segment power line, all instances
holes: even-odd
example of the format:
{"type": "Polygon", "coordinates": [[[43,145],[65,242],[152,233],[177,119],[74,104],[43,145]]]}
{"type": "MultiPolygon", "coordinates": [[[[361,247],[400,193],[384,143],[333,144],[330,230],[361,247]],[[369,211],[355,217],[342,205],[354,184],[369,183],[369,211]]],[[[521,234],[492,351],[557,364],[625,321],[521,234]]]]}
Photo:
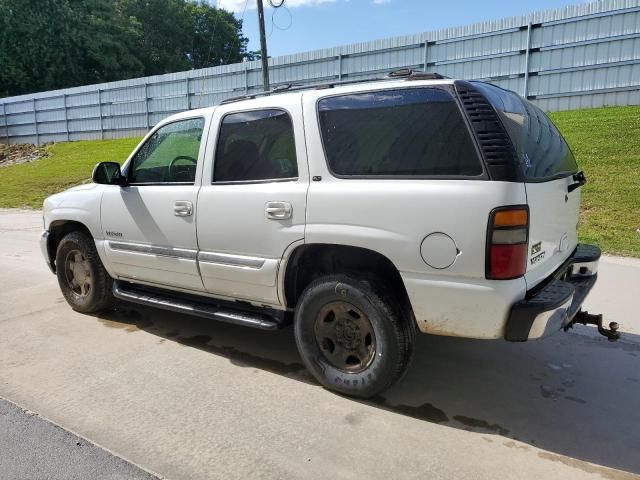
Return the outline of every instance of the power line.
{"type": "Polygon", "coordinates": [[[218,5],[216,8],[215,13],[216,11],[216,16],[212,30],[211,39],[209,46],[208,53],[206,58],[205,65],[208,65],[215,37],[215,33],[217,25],[221,16],[222,16],[220,7],[219,6],[221,2],[223,1],[219,0],[218,5]]]}
{"type": "Polygon", "coordinates": [[[285,27],[278,26],[277,22],[275,20],[276,13],[280,10],[276,9],[273,10],[271,16],[271,28],[267,38],[269,38],[272,36],[274,29],[278,30],[283,31],[289,30],[291,27],[293,22],[293,18],[290,10],[285,6],[282,8],[288,13],[289,17],[289,21],[287,26],[285,27]]]}
{"type": "MultiPolygon", "coordinates": [[[[225,65],[228,64],[230,58],[234,48],[238,39],[238,36],[236,35],[230,49],[227,57],[224,63],[225,65]]],[[[243,10],[240,18],[240,22],[243,22],[244,18],[247,8],[248,4],[248,0],[245,0],[245,2],[243,10]]]]}
{"type": "Polygon", "coordinates": [[[293,18],[290,10],[285,6],[282,8],[288,13],[289,17],[289,22],[287,26],[285,27],[278,26],[277,22],[274,21],[275,15],[275,13],[279,10],[274,10],[274,14],[272,16],[272,23],[275,28],[279,30],[284,31],[289,30],[291,27],[293,22],[293,18]]]}

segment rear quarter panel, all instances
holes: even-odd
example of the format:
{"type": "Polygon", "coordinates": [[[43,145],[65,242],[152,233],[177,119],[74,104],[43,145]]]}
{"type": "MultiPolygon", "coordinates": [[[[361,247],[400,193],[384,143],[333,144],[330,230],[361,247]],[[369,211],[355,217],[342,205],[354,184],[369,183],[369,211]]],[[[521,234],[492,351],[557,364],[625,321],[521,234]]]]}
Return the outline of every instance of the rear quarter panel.
{"type": "Polygon", "coordinates": [[[423,332],[481,338],[495,338],[501,335],[506,313],[512,302],[525,296],[526,287],[523,279],[506,282],[485,280],[485,259],[487,223],[491,210],[498,206],[526,204],[525,186],[521,183],[468,180],[343,179],[332,176],[326,163],[316,116],[316,95],[303,97],[310,177],[321,177],[321,181],[312,181],[308,192],[305,243],[324,243],[357,246],[375,251],[389,258],[404,278],[418,325],[423,332]],[[454,240],[458,253],[452,265],[442,269],[431,267],[422,258],[421,245],[426,236],[436,232],[445,233],[454,240]]]}

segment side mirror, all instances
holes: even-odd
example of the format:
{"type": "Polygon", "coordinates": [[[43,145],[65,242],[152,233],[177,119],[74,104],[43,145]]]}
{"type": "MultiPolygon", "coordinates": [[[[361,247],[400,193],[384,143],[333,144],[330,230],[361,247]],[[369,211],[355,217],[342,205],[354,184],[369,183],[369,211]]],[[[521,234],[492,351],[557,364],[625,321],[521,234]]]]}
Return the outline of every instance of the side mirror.
{"type": "Polygon", "coordinates": [[[117,185],[123,186],[126,185],[126,179],[122,174],[120,166],[117,162],[109,162],[101,162],[96,165],[92,173],[92,178],[93,182],[98,184],[117,185]]]}

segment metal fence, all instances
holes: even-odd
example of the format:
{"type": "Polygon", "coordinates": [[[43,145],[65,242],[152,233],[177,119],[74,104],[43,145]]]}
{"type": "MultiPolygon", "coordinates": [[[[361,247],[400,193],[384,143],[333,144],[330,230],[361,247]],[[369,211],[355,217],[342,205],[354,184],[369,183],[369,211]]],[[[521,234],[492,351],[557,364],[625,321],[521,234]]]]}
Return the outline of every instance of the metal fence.
{"type": "MultiPolygon", "coordinates": [[[[434,71],[454,78],[481,79],[515,91],[531,99],[545,110],[560,110],[603,106],[640,104],[640,0],[603,0],[596,2],[448,29],[284,56],[269,59],[272,88],[288,83],[311,84],[372,78],[394,69],[409,68],[424,71],[434,71]]],[[[175,112],[213,105],[228,97],[255,93],[262,89],[260,62],[254,61],[204,69],[107,83],[0,99],[0,143],[36,143],[141,136],[159,120],[175,112]]]]}

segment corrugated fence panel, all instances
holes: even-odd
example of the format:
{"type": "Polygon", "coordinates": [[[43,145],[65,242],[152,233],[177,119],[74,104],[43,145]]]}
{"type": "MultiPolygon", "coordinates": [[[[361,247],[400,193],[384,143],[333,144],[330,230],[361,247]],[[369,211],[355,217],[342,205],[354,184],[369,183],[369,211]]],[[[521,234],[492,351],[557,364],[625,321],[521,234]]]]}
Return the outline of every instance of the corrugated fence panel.
{"type": "MultiPolygon", "coordinates": [[[[362,80],[379,77],[393,69],[410,68],[421,71],[435,71],[450,77],[488,81],[526,96],[545,110],[559,110],[616,105],[640,105],[640,0],[603,0],[594,2],[458,27],[319,50],[269,59],[271,88],[289,84],[311,85],[332,82],[362,80]]],[[[141,136],[159,121],[175,112],[214,105],[230,97],[255,94],[262,91],[262,74],[259,60],[217,67],[86,86],[0,99],[0,143],[42,143],[57,141],[141,136]]]]}

